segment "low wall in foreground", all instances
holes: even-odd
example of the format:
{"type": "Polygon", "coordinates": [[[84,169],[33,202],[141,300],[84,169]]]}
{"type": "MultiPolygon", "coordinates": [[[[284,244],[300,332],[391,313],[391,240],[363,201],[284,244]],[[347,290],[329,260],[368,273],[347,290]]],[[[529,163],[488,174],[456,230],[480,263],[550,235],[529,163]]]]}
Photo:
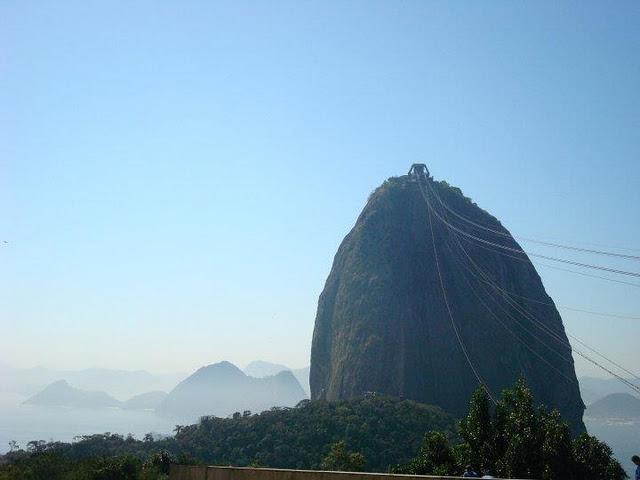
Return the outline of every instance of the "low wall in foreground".
{"type": "Polygon", "coordinates": [[[431,476],[372,473],[338,472],[257,468],[204,466],[194,466],[172,465],[169,480],[404,480],[417,479],[434,480],[457,479],[462,477],[431,476]]]}

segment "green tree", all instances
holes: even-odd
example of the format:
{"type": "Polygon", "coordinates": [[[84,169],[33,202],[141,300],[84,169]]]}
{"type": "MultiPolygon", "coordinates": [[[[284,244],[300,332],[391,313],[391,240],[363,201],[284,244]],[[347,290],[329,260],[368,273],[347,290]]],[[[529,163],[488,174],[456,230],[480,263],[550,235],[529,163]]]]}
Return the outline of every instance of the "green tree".
{"type": "Polygon", "coordinates": [[[143,468],[150,470],[156,470],[160,473],[165,474],[169,473],[171,464],[179,463],[167,450],[163,450],[158,452],[153,455],[144,463],[143,468]]]}
{"type": "Polygon", "coordinates": [[[573,454],[575,461],[575,477],[584,480],[621,480],[627,478],[627,476],[620,464],[613,457],[610,447],[605,443],[600,441],[594,437],[584,433],[573,441],[573,454]]]}
{"type": "Polygon", "coordinates": [[[425,437],[417,456],[412,462],[407,465],[397,467],[393,469],[394,473],[410,474],[417,475],[454,475],[459,468],[456,462],[454,454],[447,437],[440,432],[429,432],[425,437]]]}
{"type": "Polygon", "coordinates": [[[504,391],[493,413],[489,398],[483,389],[478,389],[471,398],[468,416],[460,422],[460,436],[464,442],[451,448],[445,436],[434,431],[427,435],[416,457],[410,463],[394,468],[396,473],[421,474],[459,474],[462,468],[469,463],[480,472],[489,470],[503,478],[536,478],[544,480],[560,479],[577,480],[623,480],[626,476],[620,464],[615,460],[609,447],[595,438],[585,434],[572,441],[569,427],[562,419],[558,411],[547,412],[543,407],[536,408],[533,395],[522,379],[511,388],[504,391]]]}
{"type": "Polygon", "coordinates": [[[542,480],[550,480],[562,478],[570,478],[573,474],[573,456],[571,435],[569,427],[567,423],[563,422],[559,412],[555,410],[548,414],[544,410],[540,410],[540,415],[542,416],[541,427],[543,431],[542,452],[542,480]]]}
{"type": "Polygon", "coordinates": [[[340,441],[332,445],[329,452],[325,457],[322,463],[322,469],[334,471],[362,471],[364,467],[365,461],[364,456],[360,453],[348,452],[344,441],[340,441]]]}
{"type": "MultiPolygon", "coordinates": [[[[13,465],[8,466],[13,468],[7,469],[7,474],[5,478],[12,480],[55,480],[64,478],[65,473],[72,468],[71,462],[51,452],[39,452],[17,462],[13,465]]],[[[0,478],[4,477],[0,473],[0,478]]]]}
{"type": "Polygon", "coordinates": [[[467,417],[460,422],[460,435],[468,447],[464,450],[465,458],[460,458],[460,463],[464,465],[470,464],[476,469],[481,471],[490,470],[494,471],[496,466],[497,457],[496,444],[496,431],[492,419],[490,399],[484,388],[479,387],[474,393],[470,402],[469,411],[467,417]]]}
{"type": "Polygon", "coordinates": [[[498,460],[496,466],[497,473],[501,476],[512,478],[540,478],[542,471],[542,459],[541,450],[542,440],[540,419],[534,404],[533,394],[527,387],[524,379],[519,379],[513,388],[504,390],[501,398],[496,407],[495,421],[496,431],[495,439],[498,460]]]}
{"type": "Polygon", "coordinates": [[[131,455],[124,455],[124,456],[99,459],[88,478],[92,480],[137,480],[141,471],[142,466],[140,460],[131,455]]]}

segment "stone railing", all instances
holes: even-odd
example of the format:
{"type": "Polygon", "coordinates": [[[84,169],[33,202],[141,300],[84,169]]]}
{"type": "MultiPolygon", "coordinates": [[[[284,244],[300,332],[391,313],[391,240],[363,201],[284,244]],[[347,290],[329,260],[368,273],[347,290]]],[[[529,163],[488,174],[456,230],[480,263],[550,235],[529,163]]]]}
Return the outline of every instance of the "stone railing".
{"type": "Polygon", "coordinates": [[[172,465],[169,480],[394,480],[427,479],[434,480],[457,479],[462,477],[433,476],[368,473],[321,471],[259,468],[204,466],[194,466],[172,465]]]}

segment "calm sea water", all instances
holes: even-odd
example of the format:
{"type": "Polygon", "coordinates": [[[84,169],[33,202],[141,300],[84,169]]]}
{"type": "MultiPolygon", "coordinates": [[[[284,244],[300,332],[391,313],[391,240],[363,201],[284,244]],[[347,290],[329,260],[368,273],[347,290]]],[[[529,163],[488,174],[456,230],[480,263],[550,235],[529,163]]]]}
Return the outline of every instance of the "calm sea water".
{"type": "Polygon", "coordinates": [[[152,412],[138,412],[115,409],[75,409],[52,407],[42,407],[22,404],[25,398],[12,394],[0,394],[0,453],[4,453],[9,450],[8,442],[15,439],[23,448],[29,440],[50,440],[71,441],[75,436],[82,435],[108,432],[117,433],[125,435],[130,433],[140,439],[148,432],[171,434],[175,425],[170,421],[157,416],[152,412]]]}
{"type": "Polygon", "coordinates": [[[635,467],[630,460],[632,455],[640,455],[640,421],[630,422],[615,422],[585,418],[585,424],[589,433],[595,436],[609,445],[612,449],[616,457],[625,469],[630,478],[634,478],[635,467]]]}

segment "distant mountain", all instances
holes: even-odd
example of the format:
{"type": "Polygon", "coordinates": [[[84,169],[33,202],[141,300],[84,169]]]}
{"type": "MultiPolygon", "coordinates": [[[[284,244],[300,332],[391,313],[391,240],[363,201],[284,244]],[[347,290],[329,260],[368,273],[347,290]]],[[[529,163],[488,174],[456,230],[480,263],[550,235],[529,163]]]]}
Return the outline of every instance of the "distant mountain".
{"type": "Polygon", "coordinates": [[[27,368],[27,369],[4,366],[0,372],[0,391],[19,393],[25,395],[32,395],[51,383],[63,378],[76,387],[81,389],[93,391],[106,391],[118,398],[124,399],[136,395],[155,390],[167,391],[173,388],[176,384],[187,376],[183,373],[163,374],[153,374],[143,370],[134,371],[94,368],[79,370],[52,370],[41,367],[27,368]]]}
{"type": "Polygon", "coordinates": [[[247,375],[234,365],[227,361],[202,367],[176,386],[159,405],[157,412],[165,416],[186,421],[192,421],[204,415],[227,416],[235,412],[251,411],[258,412],[277,406],[293,406],[306,397],[305,393],[291,371],[282,371],[276,375],[263,378],[256,378],[247,375]]]}
{"type": "Polygon", "coordinates": [[[75,388],[70,385],[64,380],[59,380],[49,385],[42,391],[31,397],[23,403],[44,406],[56,406],[73,407],[92,408],[115,407],[120,407],[121,403],[117,400],[104,392],[94,391],[86,391],[75,388]]]}
{"type": "Polygon", "coordinates": [[[56,406],[80,408],[93,408],[114,407],[129,410],[155,410],[162,402],[166,398],[167,393],[160,391],[153,391],[134,396],[123,402],[116,399],[105,392],[97,391],[89,391],[73,387],[65,380],[59,380],[49,385],[42,390],[25,401],[25,404],[44,406],[56,406]]]}
{"type": "Polygon", "coordinates": [[[280,364],[268,362],[260,360],[256,360],[249,363],[243,370],[246,375],[251,376],[257,378],[262,378],[268,376],[272,376],[282,371],[291,371],[290,367],[280,364]]]}
{"type": "Polygon", "coordinates": [[[129,410],[155,410],[162,402],[166,397],[168,393],[161,391],[151,391],[133,397],[122,403],[122,408],[129,410]]]}
{"type": "Polygon", "coordinates": [[[625,393],[612,393],[588,406],[585,412],[585,416],[594,418],[613,419],[640,419],[640,399],[629,394],[625,393]]]}
{"type": "MultiPolygon", "coordinates": [[[[619,379],[613,378],[580,377],[578,380],[579,382],[582,399],[588,405],[612,393],[630,393],[629,388],[623,384],[619,379]]],[[[629,379],[627,380],[640,386],[640,382],[636,379],[629,379]]]]}
{"type": "Polygon", "coordinates": [[[92,368],[68,373],[63,377],[79,388],[90,390],[101,390],[106,391],[120,398],[125,398],[151,391],[167,391],[174,387],[177,383],[186,377],[186,373],[160,374],[153,374],[144,370],[117,370],[97,368],[92,368]]]}
{"type": "Polygon", "coordinates": [[[309,377],[309,366],[297,369],[293,369],[285,365],[258,360],[250,363],[244,368],[244,373],[252,377],[261,378],[268,376],[272,376],[282,371],[291,371],[298,381],[308,397],[310,396],[309,377]]]}

